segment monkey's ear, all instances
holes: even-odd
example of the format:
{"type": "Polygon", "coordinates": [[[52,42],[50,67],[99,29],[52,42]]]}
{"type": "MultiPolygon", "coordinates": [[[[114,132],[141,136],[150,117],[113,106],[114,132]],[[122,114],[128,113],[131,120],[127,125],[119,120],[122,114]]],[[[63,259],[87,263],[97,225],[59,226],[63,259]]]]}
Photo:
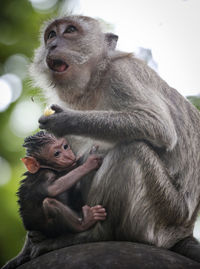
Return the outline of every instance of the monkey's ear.
{"type": "Polygon", "coordinates": [[[33,157],[29,156],[30,157],[25,157],[21,159],[22,161],[25,165],[28,171],[33,174],[37,172],[40,168],[40,165],[38,161],[33,157]]]}
{"type": "Polygon", "coordinates": [[[116,47],[118,39],[118,36],[112,33],[106,33],[105,35],[105,39],[108,45],[109,49],[114,50],[116,47]]]}

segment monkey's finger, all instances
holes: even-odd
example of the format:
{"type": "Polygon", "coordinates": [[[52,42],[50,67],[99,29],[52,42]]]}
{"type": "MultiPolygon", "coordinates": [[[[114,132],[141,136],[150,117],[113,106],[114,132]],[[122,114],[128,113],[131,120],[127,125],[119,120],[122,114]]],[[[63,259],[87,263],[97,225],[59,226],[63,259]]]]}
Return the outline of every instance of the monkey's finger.
{"type": "Polygon", "coordinates": [[[39,129],[45,129],[45,126],[41,124],[39,124],[39,129]]]}
{"type": "Polygon", "coordinates": [[[46,124],[39,124],[39,128],[42,129],[48,130],[46,129],[48,129],[46,124]]]}
{"type": "Polygon", "coordinates": [[[107,215],[106,213],[102,214],[93,214],[94,219],[98,219],[96,218],[101,219],[105,219],[107,215]]]}
{"type": "Polygon", "coordinates": [[[47,125],[42,123],[40,123],[39,126],[40,129],[46,129],[47,125]]]}
{"type": "Polygon", "coordinates": [[[63,112],[63,109],[59,106],[55,104],[53,104],[52,106],[51,104],[51,109],[55,111],[57,113],[63,112]]]}
{"type": "Polygon", "coordinates": [[[105,208],[101,207],[103,208],[91,208],[91,209],[93,213],[98,212],[102,213],[101,212],[103,213],[106,212],[105,208]]]}
{"type": "Polygon", "coordinates": [[[104,216],[98,215],[100,216],[94,216],[94,219],[97,220],[105,220],[106,218],[105,214],[104,216]]]}
{"type": "Polygon", "coordinates": [[[41,116],[38,121],[40,124],[44,124],[49,120],[47,119],[51,116],[41,116]]]}
{"type": "Polygon", "coordinates": [[[93,215],[96,216],[106,216],[108,214],[105,212],[93,212],[93,215]]]}
{"type": "Polygon", "coordinates": [[[98,208],[103,208],[103,206],[101,205],[96,205],[92,207],[91,208],[91,209],[98,208]]]}

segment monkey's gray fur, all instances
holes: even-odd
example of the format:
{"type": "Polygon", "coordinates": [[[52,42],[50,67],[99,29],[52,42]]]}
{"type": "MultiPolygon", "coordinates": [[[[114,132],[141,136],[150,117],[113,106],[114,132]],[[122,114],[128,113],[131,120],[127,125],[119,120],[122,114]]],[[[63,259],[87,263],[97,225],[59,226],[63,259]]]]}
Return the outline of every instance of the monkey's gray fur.
{"type": "Polygon", "coordinates": [[[200,200],[200,115],[196,108],[165,82],[150,68],[142,61],[127,53],[115,50],[116,37],[107,41],[106,36],[101,30],[98,21],[87,17],[79,16],[70,16],[57,21],[52,27],[57,32],[57,37],[45,45],[43,41],[41,47],[36,51],[34,61],[31,68],[34,79],[37,84],[49,92],[54,92],[53,98],[59,98],[55,101],[64,108],[71,108],[65,112],[58,113],[41,122],[43,127],[57,135],[79,135],[78,150],[83,153],[88,150],[93,142],[100,144],[100,150],[105,152],[105,158],[102,166],[96,174],[91,184],[87,199],[90,204],[101,204],[107,208],[109,218],[103,223],[99,223],[90,232],[96,239],[113,240],[126,240],[142,242],[166,248],[170,248],[180,240],[192,235],[195,220],[198,212],[200,200]],[[70,66],[65,75],[56,74],[47,67],[46,60],[47,55],[52,58],[61,58],[70,66]],[[62,37],[62,25],[66,26],[67,21],[78,27],[77,38],[73,40],[67,37],[62,37]],[[49,89],[49,83],[53,83],[54,87],[49,89]]]}
{"type": "MultiPolygon", "coordinates": [[[[192,237],[194,225],[199,208],[200,200],[200,115],[196,108],[165,82],[158,75],[142,61],[130,54],[115,50],[117,36],[102,33],[98,21],[91,18],[80,16],[70,16],[65,18],[58,19],[48,26],[46,37],[52,28],[56,33],[56,37],[46,40],[46,44],[42,38],[40,48],[36,50],[31,70],[31,74],[37,86],[42,87],[47,94],[52,93],[51,102],[59,104],[65,109],[48,117],[40,119],[41,127],[59,136],[70,135],[78,154],[88,152],[92,144],[98,144],[101,152],[105,154],[103,163],[91,182],[91,186],[82,186],[82,191],[88,205],[102,204],[107,210],[108,216],[106,221],[98,224],[92,229],[84,234],[74,235],[72,241],[80,242],[83,236],[92,240],[125,240],[150,244],[168,249],[188,238],[194,242],[195,254],[188,254],[187,246],[183,249],[176,251],[200,261],[200,252],[198,243],[192,237]],[[69,65],[65,72],[54,72],[48,66],[46,62],[47,57],[51,59],[61,59],[69,65]],[[73,39],[63,32],[69,23],[76,26],[77,30],[73,39]]],[[[59,245],[48,244],[47,249],[55,248],[59,245]]],[[[68,244],[66,239],[63,245],[68,244]]]]}

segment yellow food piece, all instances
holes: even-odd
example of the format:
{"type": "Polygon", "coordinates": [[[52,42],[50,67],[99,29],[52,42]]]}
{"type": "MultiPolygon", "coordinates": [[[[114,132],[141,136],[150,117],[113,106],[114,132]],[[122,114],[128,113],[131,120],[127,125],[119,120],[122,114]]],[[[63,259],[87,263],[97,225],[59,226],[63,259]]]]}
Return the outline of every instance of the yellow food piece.
{"type": "Polygon", "coordinates": [[[44,116],[48,116],[51,115],[55,113],[55,111],[50,108],[47,107],[44,111],[44,116]]]}

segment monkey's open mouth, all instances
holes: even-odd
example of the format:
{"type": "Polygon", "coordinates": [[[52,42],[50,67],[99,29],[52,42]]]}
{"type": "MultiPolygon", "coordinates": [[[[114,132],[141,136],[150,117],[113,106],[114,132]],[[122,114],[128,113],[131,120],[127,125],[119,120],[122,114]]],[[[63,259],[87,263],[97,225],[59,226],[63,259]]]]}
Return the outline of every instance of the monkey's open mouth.
{"type": "Polygon", "coordinates": [[[47,64],[50,69],[55,72],[62,72],[67,71],[65,70],[69,67],[67,63],[66,64],[63,60],[57,59],[55,59],[47,58],[47,64]]]}

